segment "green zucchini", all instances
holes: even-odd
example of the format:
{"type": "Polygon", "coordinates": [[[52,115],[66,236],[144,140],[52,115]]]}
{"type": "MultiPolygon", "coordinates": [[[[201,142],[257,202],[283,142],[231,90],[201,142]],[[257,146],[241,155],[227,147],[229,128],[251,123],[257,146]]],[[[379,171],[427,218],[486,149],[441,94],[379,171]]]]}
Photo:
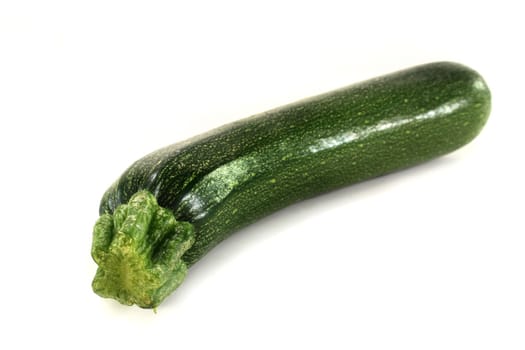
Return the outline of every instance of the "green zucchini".
{"type": "Polygon", "coordinates": [[[490,92],[483,79],[474,70],[455,63],[439,62],[419,66],[357,84],[304,100],[224,126],[210,132],[156,151],[133,163],[104,194],[100,206],[100,217],[94,228],[92,257],[99,266],[92,285],[95,292],[103,297],[111,297],[124,304],[154,309],[183,281],[189,267],[230,234],[264,216],[298,201],[335,189],[411,166],[448,153],[468,143],[478,134],[486,122],[490,111],[490,92]]]}

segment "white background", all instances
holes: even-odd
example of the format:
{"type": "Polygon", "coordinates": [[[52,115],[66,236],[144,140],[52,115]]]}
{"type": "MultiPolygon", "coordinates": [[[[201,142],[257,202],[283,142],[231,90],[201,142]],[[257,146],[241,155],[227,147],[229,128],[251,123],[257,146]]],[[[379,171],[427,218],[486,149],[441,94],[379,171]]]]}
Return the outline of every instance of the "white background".
{"type": "Polygon", "coordinates": [[[143,349],[173,348],[254,349],[280,348],[375,349],[525,349],[525,246],[523,163],[524,140],[523,75],[523,11],[515,1],[299,1],[111,1],[43,1],[0,1],[0,154],[1,158],[0,349],[65,347],[143,349]],[[455,153],[413,169],[321,196],[282,211],[232,236],[192,268],[184,284],[159,309],[156,313],[102,299],[91,292],[90,283],[96,268],[90,257],[91,232],[102,193],[132,161],[158,148],[243,117],[368,78],[437,59],[457,61],[477,69],[485,78],[493,93],[493,112],[485,129],[475,141],[455,153]]]}

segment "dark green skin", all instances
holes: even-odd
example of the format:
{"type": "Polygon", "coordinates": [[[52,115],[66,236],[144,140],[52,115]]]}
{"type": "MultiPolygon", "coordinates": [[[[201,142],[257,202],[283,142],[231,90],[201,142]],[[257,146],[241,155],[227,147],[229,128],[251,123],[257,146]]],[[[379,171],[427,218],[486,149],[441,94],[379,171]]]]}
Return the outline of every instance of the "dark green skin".
{"type": "Polygon", "coordinates": [[[456,63],[440,62],[420,66],[374,79],[301,101],[227,125],[190,140],[169,146],[150,154],[131,165],[104,195],[100,207],[100,214],[113,213],[119,205],[127,203],[134,194],[142,190],[152,193],[160,206],[173,212],[177,220],[191,223],[195,230],[195,242],[181,257],[189,267],[234,231],[295,202],[332,190],[418,164],[448,153],[468,143],[480,132],[488,117],[490,109],[490,92],[482,78],[475,71],[456,63]]]}

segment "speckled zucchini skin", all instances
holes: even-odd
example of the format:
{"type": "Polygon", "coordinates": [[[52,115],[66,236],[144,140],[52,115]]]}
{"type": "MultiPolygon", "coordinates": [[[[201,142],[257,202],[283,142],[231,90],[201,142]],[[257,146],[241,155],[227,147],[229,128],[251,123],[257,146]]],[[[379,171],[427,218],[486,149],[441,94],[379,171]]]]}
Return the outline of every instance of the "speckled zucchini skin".
{"type": "Polygon", "coordinates": [[[426,161],[450,152],[468,143],[480,132],[488,117],[490,109],[490,92],[480,75],[465,66],[448,62],[440,62],[420,66],[374,79],[301,101],[227,125],[195,138],[163,148],[144,157],[129,167],[104,195],[100,207],[100,213],[112,213],[119,204],[126,203],[135,192],[144,189],[153,193],[160,205],[173,211],[178,220],[188,221],[195,226],[196,239],[193,245],[182,257],[189,266],[233,232],[258,219],[295,202],[344,186],[382,175],[426,161]]]}

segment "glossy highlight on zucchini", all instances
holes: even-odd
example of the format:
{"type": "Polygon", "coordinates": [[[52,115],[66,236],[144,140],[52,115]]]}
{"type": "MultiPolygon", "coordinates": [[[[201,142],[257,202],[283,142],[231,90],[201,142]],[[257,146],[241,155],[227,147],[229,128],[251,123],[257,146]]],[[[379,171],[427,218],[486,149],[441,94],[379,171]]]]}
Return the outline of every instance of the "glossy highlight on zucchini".
{"type": "Polygon", "coordinates": [[[313,97],[238,121],[185,141],[158,150],[133,163],[105,193],[100,204],[100,215],[93,232],[92,257],[99,266],[92,285],[95,292],[103,297],[113,298],[124,304],[154,309],[181,284],[190,266],[233,232],[267,215],[298,201],[332,190],[409,167],[451,152],[468,143],[479,133],[486,122],[490,111],[490,92],[482,77],[470,68],[452,62],[437,62],[414,67],[313,97]]]}

